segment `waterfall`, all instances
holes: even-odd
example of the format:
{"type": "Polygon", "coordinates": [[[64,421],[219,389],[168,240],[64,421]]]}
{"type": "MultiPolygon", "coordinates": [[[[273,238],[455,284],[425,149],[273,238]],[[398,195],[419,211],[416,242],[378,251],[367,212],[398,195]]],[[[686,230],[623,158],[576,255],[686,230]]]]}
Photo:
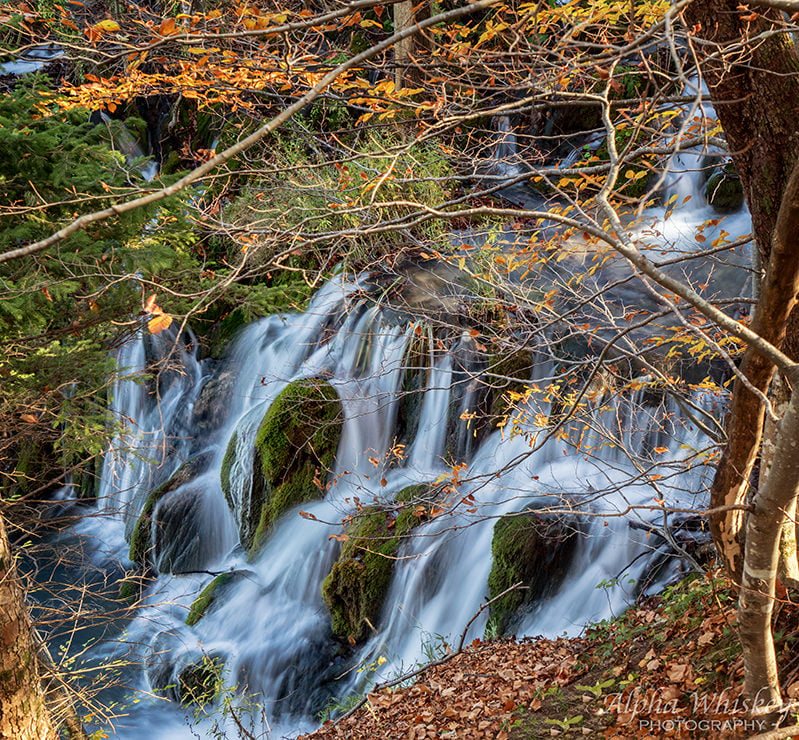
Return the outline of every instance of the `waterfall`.
{"type": "MultiPolygon", "coordinates": [[[[571,423],[567,434],[548,437],[536,420],[557,415],[545,389],[558,371],[545,336],[540,338],[529,380],[532,393],[512,410],[513,422],[481,435],[468,424],[480,394],[467,382],[480,378],[481,368],[462,359],[473,350],[468,332],[442,342],[420,323],[402,318],[367,293],[370,276],[335,276],[317,292],[304,314],[273,315],[243,329],[222,364],[199,361],[192,337],[136,335],[117,352],[118,377],[110,405],[118,426],[104,460],[96,516],[79,519],[72,535],[86,539],[89,556],[100,566],[132,568],[130,543],[149,504],[153,547],[152,576],[137,612],[116,640],[98,641],[88,653],[94,663],[133,658],[123,677],[135,696],[115,728],[118,737],[162,740],[207,735],[217,722],[235,736],[235,722],[227,713],[203,720],[173,700],[184,669],[204,659],[224,666],[223,681],[262,706],[273,738],[312,729],[325,702],[423,661],[429,651],[453,644],[487,599],[492,540],[498,519],[522,510],[551,511],[580,534],[569,562],[544,595],[515,615],[511,630],[518,636],[576,634],[588,623],[618,614],[642,592],[656,589],[680,569],[663,529],[667,519],[656,503],[688,509],[702,507],[712,468],[697,464],[694,457],[709,444],[697,420],[718,418],[725,399],[697,390],[686,403],[633,390],[595,402],[571,423]],[[239,543],[239,526],[255,497],[253,466],[255,439],[264,416],[290,383],[321,377],[335,389],[343,408],[341,439],[325,497],[290,509],[276,521],[260,549],[251,555],[239,543]],[[415,483],[449,485],[452,502],[469,501],[419,525],[400,546],[382,611],[370,637],[350,648],[334,641],[320,588],[340,552],[341,521],[366,501],[392,502],[399,492],[415,483]],[[198,594],[219,574],[230,575],[223,596],[192,626],[185,621],[198,594]],[[411,372],[419,403],[402,406],[411,372]],[[658,500],[640,469],[658,481],[658,500]],[[398,454],[402,433],[411,436],[398,454]],[[226,467],[229,491],[220,482],[226,467]],[[451,462],[466,463],[455,473],[451,462]]],[[[711,212],[703,202],[676,226],[661,207],[649,209],[637,236],[654,250],[675,241],[690,251],[697,225],[711,212]]],[[[689,191],[700,203],[702,184],[699,152],[675,156],[667,182],[670,195],[689,191]]],[[[508,122],[501,122],[497,158],[504,162],[516,152],[508,122]]],[[[740,296],[739,256],[727,265],[738,284],[717,282],[710,289],[740,296]]],[[[723,228],[737,235],[748,230],[746,213],[732,214],[723,228]]],[[[470,626],[465,639],[484,637],[489,613],[483,612],[470,626]]],[[[696,260],[691,277],[727,270],[696,260]]],[[[645,291],[623,294],[630,305],[649,305],[645,291]]],[[[260,713],[244,713],[247,722],[264,731],[260,713]]]]}
{"type": "MultiPolygon", "coordinates": [[[[632,504],[651,503],[652,489],[627,482],[634,469],[622,449],[668,448],[656,466],[669,474],[664,487],[670,503],[686,507],[699,505],[707,471],[683,463],[704,440],[694,424],[672,403],[653,407],[634,394],[591,413],[593,426],[624,430],[623,445],[586,456],[555,438],[531,450],[534,428],[524,421],[525,435],[496,430],[478,443],[458,497],[473,496],[472,510],[431,520],[403,545],[376,634],[346,657],[329,637],[329,619],[320,595],[321,584],[338,553],[339,520],[352,510],[352,498],[388,500],[409,483],[429,482],[450,472],[444,459],[453,377],[453,351],[430,353],[414,439],[401,466],[387,465],[409,342],[416,335],[411,327],[391,321],[378,305],[353,297],[363,283],[336,277],[320,290],[303,315],[272,316],[244,329],[224,366],[210,376],[193,353],[170,337],[133,339],[118,352],[122,376],[114,388],[112,408],[121,425],[105,459],[99,516],[76,524],[98,542],[98,555],[126,560],[127,539],[145,496],[195,455],[202,454],[208,467],[159,502],[156,512],[189,490],[202,493],[206,515],[184,523],[205,545],[191,570],[239,574],[222,603],[191,627],[184,624],[189,607],[211,575],[163,571],[149,587],[144,602],[119,643],[99,643],[94,659],[113,659],[132,651],[144,665],[128,677],[132,687],[149,694],[155,687],[174,685],[183,667],[208,655],[224,662],[226,680],[257,695],[274,731],[294,733],[314,727],[314,715],[329,697],[360,688],[364,676],[353,668],[386,659],[373,678],[418,663],[438,638],[452,643],[486,598],[492,535],[497,517],[527,507],[584,510],[590,518],[572,517],[584,534],[562,583],[513,626],[518,635],[576,633],[588,622],[617,614],[636,596],[644,573],[661,554],[664,542],[648,532],[662,523],[657,517],[631,513],[615,516],[632,504]],[[324,499],[285,515],[252,563],[236,544],[234,520],[220,490],[219,475],[228,441],[237,433],[242,451],[251,450],[258,421],[286,385],[299,377],[327,377],[343,399],[345,422],[331,487],[324,499]],[[219,424],[201,436],[190,432],[203,387],[227,375],[227,391],[219,424]],[[172,355],[154,387],[130,376],[170,350],[172,355]],[[598,499],[594,494],[616,484],[619,490],[598,499]]],[[[192,737],[177,703],[145,699],[132,706],[117,730],[119,737],[192,737]]],[[[552,373],[552,362],[542,357],[531,380],[543,386],[552,373]]],[[[549,409],[542,391],[527,402],[528,413],[549,409]]],[[[244,506],[249,478],[239,471],[237,505],[244,506]]],[[[468,638],[481,637],[486,627],[485,613],[471,625],[468,638]]],[[[585,449],[601,444],[597,431],[584,440],[585,449]]]]}

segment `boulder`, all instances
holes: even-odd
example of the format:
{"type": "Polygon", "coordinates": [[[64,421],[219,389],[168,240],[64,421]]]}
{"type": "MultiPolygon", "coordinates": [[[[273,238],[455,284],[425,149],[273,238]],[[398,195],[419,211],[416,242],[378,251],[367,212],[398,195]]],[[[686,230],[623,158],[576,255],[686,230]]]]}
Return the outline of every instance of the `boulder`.
{"type": "Polygon", "coordinates": [[[206,568],[213,559],[214,542],[203,542],[202,509],[206,493],[203,487],[196,485],[185,485],[179,489],[171,492],[160,500],[152,515],[152,535],[153,557],[159,573],[178,573],[206,568]]]}
{"type": "MultiPolygon", "coordinates": [[[[237,515],[240,541],[252,556],[258,551],[278,517],[293,506],[324,497],[326,476],[333,467],[344,418],[341,402],[334,387],[321,379],[304,379],[289,384],[272,403],[259,426],[255,439],[252,466],[252,483],[248,501],[237,515]]],[[[226,498],[233,511],[237,510],[231,488],[231,472],[235,464],[240,439],[238,430],[230,440],[221,468],[221,485],[226,498]]]]}
{"type": "Polygon", "coordinates": [[[574,524],[529,511],[500,518],[495,525],[492,546],[493,563],[488,580],[489,598],[494,598],[518,582],[522,582],[526,590],[516,589],[491,604],[486,636],[493,637],[505,634],[522,607],[533,603],[554,590],[563,578],[570,564],[577,540],[578,530],[574,524]]]}
{"type": "Polygon", "coordinates": [[[705,193],[708,204],[713,206],[717,210],[723,213],[730,213],[738,210],[743,206],[744,200],[743,189],[740,180],[732,162],[728,162],[708,178],[705,188],[705,193]]]}
{"type": "Polygon", "coordinates": [[[151,535],[153,514],[159,501],[171,492],[198,476],[208,464],[209,459],[208,455],[200,455],[183,464],[168,480],[149,493],[145,500],[129,539],[129,559],[145,570],[149,569],[153,563],[152,554],[153,543],[151,535]]]}
{"type": "Polygon", "coordinates": [[[235,373],[231,370],[226,370],[211,378],[204,384],[194,404],[191,425],[192,430],[208,431],[219,428],[226,418],[229,410],[235,385],[235,373]]]}
{"type": "Polygon", "coordinates": [[[180,634],[170,631],[161,631],[151,641],[145,663],[147,679],[153,692],[185,706],[192,705],[202,706],[216,700],[221,690],[225,658],[219,653],[204,653],[198,648],[185,648],[185,641],[180,634]]]}
{"type": "Polygon", "coordinates": [[[253,572],[248,570],[236,570],[217,575],[200,593],[192,603],[185,621],[187,625],[192,626],[205,616],[207,612],[227,594],[231,591],[234,585],[244,579],[254,576],[253,572]]]}
{"type": "Polygon", "coordinates": [[[330,614],[334,636],[351,644],[364,641],[376,627],[390,585],[397,554],[402,540],[411,530],[425,519],[424,512],[416,507],[430,489],[429,485],[415,485],[403,489],[396,497],[397,503],[395,507],[368,506],[356,513],[347,524],[344,543],[339,556],[322,585],[322,598],[330,614]]]}

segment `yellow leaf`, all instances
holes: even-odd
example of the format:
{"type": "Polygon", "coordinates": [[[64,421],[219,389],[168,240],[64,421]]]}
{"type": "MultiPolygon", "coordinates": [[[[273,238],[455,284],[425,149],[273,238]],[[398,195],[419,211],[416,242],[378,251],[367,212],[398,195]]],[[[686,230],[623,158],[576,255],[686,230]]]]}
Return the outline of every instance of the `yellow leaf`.
{"type": "Polygon", "coordinates": [[[106,19],[101,21],[94,25],[94,28],[103,32],[115,32],[121,29],[120,25],[115,21],[110,19],[106,19]]]}
{"type": "Polygon", "coordinates": [[[167,329],[171,324],[173,320],[171,315],[166,314],[155,315],[148,323],[148,328],[151,334],[158,334],[167,329]]]}

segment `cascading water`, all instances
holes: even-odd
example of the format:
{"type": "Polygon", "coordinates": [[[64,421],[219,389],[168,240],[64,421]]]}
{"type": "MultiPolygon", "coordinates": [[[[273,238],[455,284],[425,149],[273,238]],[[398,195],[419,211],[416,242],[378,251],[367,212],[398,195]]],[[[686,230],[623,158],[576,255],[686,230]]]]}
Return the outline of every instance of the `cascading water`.
{"type": "MultiPolygon", "coordinates": [[[[659,481],[658,500],[683,508],[699,508],[708,470],[693,459],[708,444],[698,422],[718,416],[719,399],[696,392],[689,414],[685,403],[647,398],[644,390],[591,406],[580,422],[581,445],[578,451],[568,436],[547,438],[535,420],[556,413],[544,390],[557,371],[543,339],[530,380],[535,391],[515,410],[515,422],[481,437],[470,431],[468,411],[476,401],[473,390],[453,390],[463,368],[459,353],[471,347],[468,332],[444,345],[363,294],[366,279],[336,276],[319,291],[304,314],[272,316],[244,329],[224,364],[212,370],[176,337],[134,338],[118,352],[123,377],[114,387],[112,409],[121,426],[105,458],[97,516],[80,520],[73,535],[86,538],[96,563],[125,563],[147,506],[156,578],[149,582],[142,605],[117,641],[98,641],[90,653],[93,661],[136,658],[126,677],[137,698],[116,728],[118,737],[159,740],[197,736],[219,721],[236,737],[236,722],[245,721],[275,737],[311,729],[325,700],[361,688],[366,674],[355,669],[369,664],[373,680],[422,661],[432,642],[454,642],[485,601],[496,519],[526,509],[551,511],[581,534],[560,581],[515,617],[511,630],[519,635],[576,633],[588,623],[618,613],[646,586],[646,578],[669,552],[664,517],[639,466],[659,481]],[[450,480],[453,430],[463,442],[456,460],[468,459],[468,469],[451,488],[466,505],[418,526],[400,548],[381,616],[371,637],[348,652],[333,640],[320,588],[339,552],[340,521],[364,501],[388,502],[410,484],[450,480]],[[341,399],[344,415],[340,444],[325,497],[290,510],[277,521],[261,548],[251,559],[239,544],[240,523],[252,503],[254,442],[262,417],[290,382],[302,378],[326,378],[341,399]],[[264,707],[264,713],[199,719],[176,702],[186,668],[224,664],[223,680],[264,707]],[[396,453],[399,423],[410,345],[421,341],[426,359],[411,427],[414,433],[399,461],[396,453]],[[231,574],[222,597],[193,626],[185,623],[191,604],[215,574],[231,574]],[[132,379],[160,358],[168,358],[148,383],[132,379]],[[225,465],[230,486],[224,493],[219,478],[225,465]],[[233,438],[233,462],[224,459],[233,438]],[[152,492],[177,479],[153,500],[152,492]]],[[[697,199],[703,182],[693,171],[668,185],[677,192],[689,182],[697,199]]],[[[466,639],[484,636],[488,615],[486,611],[471,623],[466,639]]],[[[667,219],[654,211],[645,238],[652,236],[667,219]]],[[[736,215],[736,233],[745,232],[745,216],[736,215]]]]}

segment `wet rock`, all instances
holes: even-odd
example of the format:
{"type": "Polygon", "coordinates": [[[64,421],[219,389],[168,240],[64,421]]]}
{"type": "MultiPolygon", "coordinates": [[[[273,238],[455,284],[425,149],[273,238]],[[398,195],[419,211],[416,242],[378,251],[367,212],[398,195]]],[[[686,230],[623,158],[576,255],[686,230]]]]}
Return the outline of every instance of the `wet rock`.
{"type": "Polygon", "coordinates": [[[322,598],[331,616],[333,634],[338,638],[353,643],[362,642],[376,629],[384,601],[389,588],[398,550],[403,538],[426,518],[416,507],[429,496],[430,485],[414,485],[404,489],[396,496],[397,508],[383,508],[375,506],[365,507],[354,516],[346,528],[347,535],[338,558],[322,585],[322,598]]]}
{"type": "Polygon", "coordinates": [[[216,700],[222,688],[222,674],[225,663],[223,656],[216,654],[211,654],[191,663],[181,670],[177,677],[177,693],[179,702],[184,705],[196,705],[201,707],[216,700]]]}
{"type": "Polygon", "coordinates": [[[193,408],[191,428],[203,432],[218,428],[225,420],[230,409],[230,405],[235,385],[235,373],[231,370],[222,372],[208,380],[203,386],[193,408]]]}
{"type": "Polygon", "coordinates": [[[194,485],[182,487],[180,490],[171,492],[159,502],[152,516],[152,534],[153,556],[160,573],[178,573],[201,569],[207,566],[209,561],[208,548],[203,541],[203,531],[201,526],[203,489],[194,485]]]}
{"type": "Polygon", "coordinates": [[[242,580],[254,577],[254,572],[247,570],[238,570],[218,575],[203,589],[191,605],[189,612],[185,621],[187,625],[192,626],[201,619],[232,590],[234,586],[242,580]]]}
{"type": "Polygon", "coordinates": [[[705,189],[705,193],[708,204],[713,206],[717,210],[723,213],[730,213],[738,210],[743,206],[744,198],[742,185],[732,162],[728,162],[708,179],[705,189]]]}
{"type": "Polygon", "coordinates": [[[512,407],[530,384],[534,366],[534,360],[532,352],[527,350],[520,350],[504,356],[497,355],[489,358],[486,374],[486,382],[489,388],[487,396],[487,409],[488,427],[483,433],[494,430],[507,416],[512,407]]]}
{"type": "Polygon", "coordinates": [[[145,660],[145,670],[148,682],[153,692],[173,701],[186,705],[203,705],[214,701],[218,696],[221,688],[225,659],[220,653],[205,654],[197,648],[186,648],[185,643],[180,634],[169,631],[161,631],[151,640],[148,653],[145,660]]]}
{"type": "Polygon", "coordinates": [[[235,466],[240,437],[237,431],[231,439],[222,463],[221,482],[226,499],[234,512],[241,508],[238,516],[240,542],[253,556],[263,543],[270,529],[279,516],[294,506],[323,497],[326,478],[333,465],[340,438],[344,416],[340,400],[334,387],[321,379],[305,379],[289,384],[268,409],[257,431],[252,467],[252,484],[247,503],[243,507],[236,506],[232,489],[231,472],[235,466]]]}
{"type": "Polygon", "coordinates": [[[158,503],[169,493],[197,477],[207,466],[209,462],[209,455],[200,455],[183,464],[168,480],[156,488],[146,497],[140,513],[131,533],[129,541],[129,559],[145,570],[150,568],[153,562],[151,552],[153,545],[151,535],[153,514],[158,503]]]}
{"type": "Polygon", "coordinates": [[[555,518],[530,512],[501,517],[495,525],[492,543],[492,568],[488,578],[489,598],[494,598],[517,582],[522,582],[528,589],[512,591],[491,605],[486,635],[493,637],[505,634],[520,610],[526,605],[531,604],[554,590],[563,578],[571,561],[577,540],[578,531],[575,525],[555,518]]]}

